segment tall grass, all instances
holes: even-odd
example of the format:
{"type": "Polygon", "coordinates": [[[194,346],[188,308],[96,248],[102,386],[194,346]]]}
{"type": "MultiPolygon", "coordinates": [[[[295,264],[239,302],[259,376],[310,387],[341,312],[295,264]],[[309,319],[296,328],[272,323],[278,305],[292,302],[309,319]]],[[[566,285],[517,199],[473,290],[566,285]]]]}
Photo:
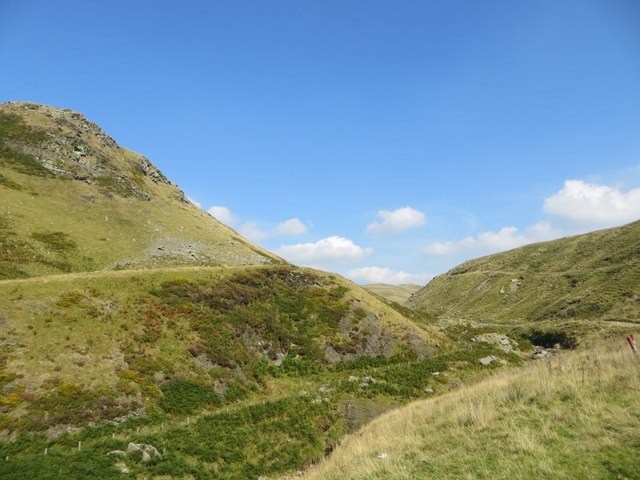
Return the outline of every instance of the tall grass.
{"type": "Polygon", "coordinates": [[[331,456],[304,474],[305,479],[508,479],[552,478],[557,479],[640,479],[640,358],[631,354],[621,340],[615,344],[603,344],[591,350],[566,354],[497,376],[471,387],[430,400],[420,401],[382,416],[356,434],[347,438],[331,456]]]}

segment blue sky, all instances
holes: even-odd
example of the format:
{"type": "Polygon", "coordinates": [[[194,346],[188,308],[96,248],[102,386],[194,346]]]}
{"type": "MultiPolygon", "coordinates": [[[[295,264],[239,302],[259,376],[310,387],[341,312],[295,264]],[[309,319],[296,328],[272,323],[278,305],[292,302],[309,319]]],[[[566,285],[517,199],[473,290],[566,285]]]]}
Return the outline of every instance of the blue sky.
{"type": "Polygon", "coordinates": [[[466,259],[536,241],[626,223],[640,218],[640,3],[634,0],[412,1],[347,0],[195,1],[70,1],[0,0],[0,101],[27,100],[78,110],[99,124],[123,146],[147,155],[198,204],[254,241],[297,263],[337,271],[359,282],[421,283],[466,259]]]}

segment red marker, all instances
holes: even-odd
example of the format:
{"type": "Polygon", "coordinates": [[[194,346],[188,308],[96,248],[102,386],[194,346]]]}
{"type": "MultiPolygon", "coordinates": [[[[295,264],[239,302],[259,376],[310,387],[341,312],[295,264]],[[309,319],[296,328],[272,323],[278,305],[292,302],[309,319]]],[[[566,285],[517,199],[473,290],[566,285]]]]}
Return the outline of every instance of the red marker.
{"type": "Polygon", "coordinates": [[[634,335],[630,335],[626,337],[627,342],[628,342],[633,352],[637,354],[637,348],[635,340],[633,336],[634,335]]]}

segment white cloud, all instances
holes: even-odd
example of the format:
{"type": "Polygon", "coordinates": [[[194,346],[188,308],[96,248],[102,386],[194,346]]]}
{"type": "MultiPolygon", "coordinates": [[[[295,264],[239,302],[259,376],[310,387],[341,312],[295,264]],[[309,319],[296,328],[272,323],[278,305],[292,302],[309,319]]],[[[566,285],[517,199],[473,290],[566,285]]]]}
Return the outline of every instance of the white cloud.
{"type": "Polygon", "coordinates": [[[269,234],[259,228],[256,222],[250,221],[242,224],[238,229],[238,233],[249,240],[253,242],[259,242],[269,237],[269,234]]]}
{"type": "Polygon", "coordinates": [[[312,243],[302,243],[290,245],[282,245],[278,250],[278,254],[291,261],[306,264],[313,264],[325,262],[351,262],[361,260],[373,252],[373,248],[367,248],[356,245],[352,240],[338,236],[331,236],[312,243]]]}
{"type": "MultiPolygon", "coordinates": [[[[518,247],[533,241],[528,237],[519,233],[517,228],[509,226],[501,229],[497,232],[488,231],[480,233],[477,237],[473,237],[469,236],[461,240],[444,242],[437,242],[427,245],[424,249],[425,253],[436,256],[444,256],[462,252],[481,254],[492,253],[506,250],[518,247]]],[[[540,230],[544,227],[539,226],[540,230]]]]}
{"type": "Polygon", "coordinates": [[[422,285],[426,284],[434,276],[426,274],[415,274],[393,270],[389,268],[377,267],[366,267],[349,270],[345,275],[356,282],[365,283],[405,284],[410,283],[422,285]]]}
{"type": "Polygon", "coordinates": [[[573,223],[587,226],[600,227],[612,226],[633,221],[640,217],[640,188],[630,190],[625,193],[614,187],[585,182],[580,180],[566,180],[562,189],[544,200],[544,211],[554,216],[560,217],[573,223]]]}
{"type": "Polygon", "coordinates": [[[286,235],[290,236],[301,235],[307,233],[307,229],[305,225],[297,218],[293,218],[279,223],[278,224],[273,231],[273,235],[286,235]]]}
{"type": "Polygon", "coordinates": [[[261,229],[255,221],[247,221],[241,222],[239,218],[231,212],[229,208],[222,206],[212,206],[206,211],[222,223],[236,229],[241,235],[254,242],[258,242],[274,236],[290,236],[301,235],[307,233],[307,227],[297,218],[292,218],[278,223],[275,228],[269,231],[261,229]]]}
{"type": "Polygon", "coordinates": [[[400,233],[406,230],[419,227],[425,225],[426,221],[426,217],[424,213],[407,206],[393,211],[382,210],[378,211],[377,216],[383,220],[380,222],[374,222],[369,224],[366,229],[367,232],[376,235],[391,235],[400,233]]]}
{"type": "Polygon", "coordinates": [[[221,206],[212,206],[206,211],[222,223],[228,226],[233,226],[237,223],[237,219],[227,207],[221,206]]]}

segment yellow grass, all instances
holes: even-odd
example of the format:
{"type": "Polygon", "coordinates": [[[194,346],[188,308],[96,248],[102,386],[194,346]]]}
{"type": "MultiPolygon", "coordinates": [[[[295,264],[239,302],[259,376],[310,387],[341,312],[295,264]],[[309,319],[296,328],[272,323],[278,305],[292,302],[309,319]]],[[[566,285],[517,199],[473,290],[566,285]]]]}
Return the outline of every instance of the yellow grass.
{"type": "Polygon", "coordinates": [[[304,472],[304,479],[444,479],[613,478],[640,478],[640,358],[631,354],[622,337],[614,343],[602,344],[588,351],[569,353],[491,378],[476,385],[429,400],[417,402],[382,416],[360,431],[344,440],[340,447],[326,460],[304,472]]]}

